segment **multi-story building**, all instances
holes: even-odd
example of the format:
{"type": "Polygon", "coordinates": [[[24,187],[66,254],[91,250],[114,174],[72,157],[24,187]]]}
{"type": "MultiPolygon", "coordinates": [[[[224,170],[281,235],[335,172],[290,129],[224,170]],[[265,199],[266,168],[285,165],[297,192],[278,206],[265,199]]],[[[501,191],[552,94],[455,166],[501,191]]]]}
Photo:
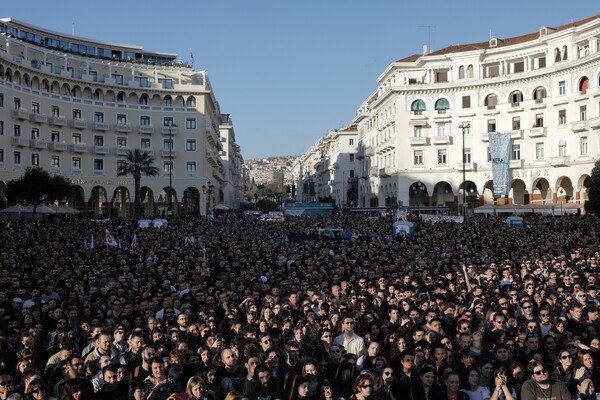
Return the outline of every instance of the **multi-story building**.
{"type": "Polygon", "coordinates": [[[491,37],[488,41],[454,46],[413,56],[391,63],[379,77],[377,88],[361,105],[353,122],[358,123],[360,169],[359,206],[409,205],[414,206],[448,206],[457,214],[465,207],[472,208],[485,203],[542,204],[581,203],[585,201],[592,167],[600,155],[600,15],[585,19],[554,28],[543,26],[536,32],[512,38],[491,37]],[[509,196],[494,198],[488,132],[511,132],[511,177],[509,196]]]}
{"type": "Polygon", "coordinates": [[[223,148],[220,153],[223,164],[219,169],[213,170],[213,175],[220,179],[222,188],[221,190],[223,197],[221,201],[225,207],[232,209],[237,209],[244,200],[244,195],[245,191],[244,187],[243,170],[243,158],[241,154],[240,147],[236,142],[235,137],[235,133],[230,114],[222,115],[220,129],[220,138],[223,148]]]}
{"type": "MultiPolygon", "coordinates": [[[[207,209],[227,199],[227,206],[234,206],[230,192],[240,183],[224,184],[221,133],[226,125],[233,136],[230,118],[224,121],[206,71],[195,71],[191,66],[178,61],[175,54],[149,52],[138,46],[102,42],[49,31],[10,18],[0,19],[0,183],[19,177],[28,166],[38,166],[71,179],[77,192],[69,201],[70,205],[92,216],[130,216],[132,210],[134,184],[131,176],[117,177],[117,166],[124,161],[128,150],[139,149],[151,153],[160,172],[159,177],[142,177],[141,199],[144,215],[165,214],[170,202],[175,213],[195,213],[204,215],[207,209]]],[[[235,162],[242,160],[237,146],[235,152],[235,162]]]]}

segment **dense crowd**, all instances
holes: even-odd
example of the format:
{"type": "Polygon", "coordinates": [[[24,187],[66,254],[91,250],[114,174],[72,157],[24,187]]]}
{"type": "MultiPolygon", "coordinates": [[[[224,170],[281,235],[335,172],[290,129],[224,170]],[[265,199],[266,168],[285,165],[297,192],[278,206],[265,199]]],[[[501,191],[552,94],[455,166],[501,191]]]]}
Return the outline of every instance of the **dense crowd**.
{"type": "Polygon", "coordinates": [[[266,400],[285,399],[478,400],[589,399],[600,393],[600,302],[598,290],[599,220],[589,216],[529,216],[523,229],[508,226],[500,216],[475,216],[463,224],[422,222],[413,214],[414,237],[391,237],[395,215],[374,215],[345,211],[329,217],[296,217],[278,221],[256,221],[241,214],[228,213],[213,219],[174,216],[166,229],[139,229],[132,220],[59,219],[43,222],[1,220],[0,230],[0,399],[237,399],[266,400]],[[346,235],[314,237],[322,229],[342,230],[346,235]],[[110,246],[104,238],[108,229],[120,245],[110,246]]]}

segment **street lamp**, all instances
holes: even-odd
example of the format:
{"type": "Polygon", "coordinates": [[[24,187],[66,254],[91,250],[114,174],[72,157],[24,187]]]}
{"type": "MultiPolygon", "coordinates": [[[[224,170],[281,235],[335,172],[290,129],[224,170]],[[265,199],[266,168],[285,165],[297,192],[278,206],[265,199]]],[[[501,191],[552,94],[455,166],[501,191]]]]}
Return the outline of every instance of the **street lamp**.
{"type": "Polygon", "coordinates": [[[172,193],[173,189],[172,184],[172,174],[173,166],[172,151],[173,145],[172,128],[176,128],[179,127],[175,124],[171,123],[169,126],[169,183],[168,206],[168,215],[172,214],[172,193]]]}
{"type": "Polygon", "coordinates": [[[466,218],[466,174],[465,139],[465,133],[466,129],[470,129],[470,124],[466,122],[462,122],[464,123],[458,127],[462,129],[462,177],[463,197],[463,201],[462,205],[463,211],[463,217],[466,218]]]}
{"type": "Polygon", "coordinates": [[[207,218],[209,217],[210,201],[211,196],[214,190],[214,186],[211,181],[210,183],[209,181],[208,186],[208,187],[204,185],[202,186],[202,190],[203,192],[206,196],[206,202],[205,200],[206,206],[206,214],[207,218]]]}

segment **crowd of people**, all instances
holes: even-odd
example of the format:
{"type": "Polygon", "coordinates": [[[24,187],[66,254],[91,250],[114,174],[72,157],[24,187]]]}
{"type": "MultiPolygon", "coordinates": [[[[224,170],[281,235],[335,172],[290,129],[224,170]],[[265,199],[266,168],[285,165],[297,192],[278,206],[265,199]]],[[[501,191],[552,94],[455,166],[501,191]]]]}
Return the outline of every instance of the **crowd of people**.
{"type": "Polygon", "coordinates": [[[525,228],[509,227],[501,216],[476,216],[461,223],[422,222],[416,215],[408,215],[414,224],[413,237],[391,237],[395,215],[378,215],[345,211],[326,217],[291,217],[281,221],[262,221],[229,212],[212,219],[173,216],[165,229],[139,229],[133,220],[58,219],[42,222],[2,219],[0,233],[0,399],[21,399],[266,400],[287,399],[476,400],[591,399],[600,392],[599,220],[591,216],[527,216],[525,228]],[[313,237],[324,226],[344,231],[343,239],[313,237]],[[108,230],[111,240],[103,240],[108,230]]]}

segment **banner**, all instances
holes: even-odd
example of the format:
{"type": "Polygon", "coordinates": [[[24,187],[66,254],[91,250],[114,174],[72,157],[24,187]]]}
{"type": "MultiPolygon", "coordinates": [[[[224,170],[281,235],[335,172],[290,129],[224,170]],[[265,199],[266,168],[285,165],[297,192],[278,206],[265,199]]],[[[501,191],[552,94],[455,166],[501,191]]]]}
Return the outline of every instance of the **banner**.
{"type": "Polygon", "coordinates": [[[491,132],[488,135],[489,140],[492,165],[493,191],[495,197],[501,197],[509,194],[510,177],[510,173],[509,169],[510,165],[510,154],[511,136],[510,132],[503,133],[491,132]]]}

